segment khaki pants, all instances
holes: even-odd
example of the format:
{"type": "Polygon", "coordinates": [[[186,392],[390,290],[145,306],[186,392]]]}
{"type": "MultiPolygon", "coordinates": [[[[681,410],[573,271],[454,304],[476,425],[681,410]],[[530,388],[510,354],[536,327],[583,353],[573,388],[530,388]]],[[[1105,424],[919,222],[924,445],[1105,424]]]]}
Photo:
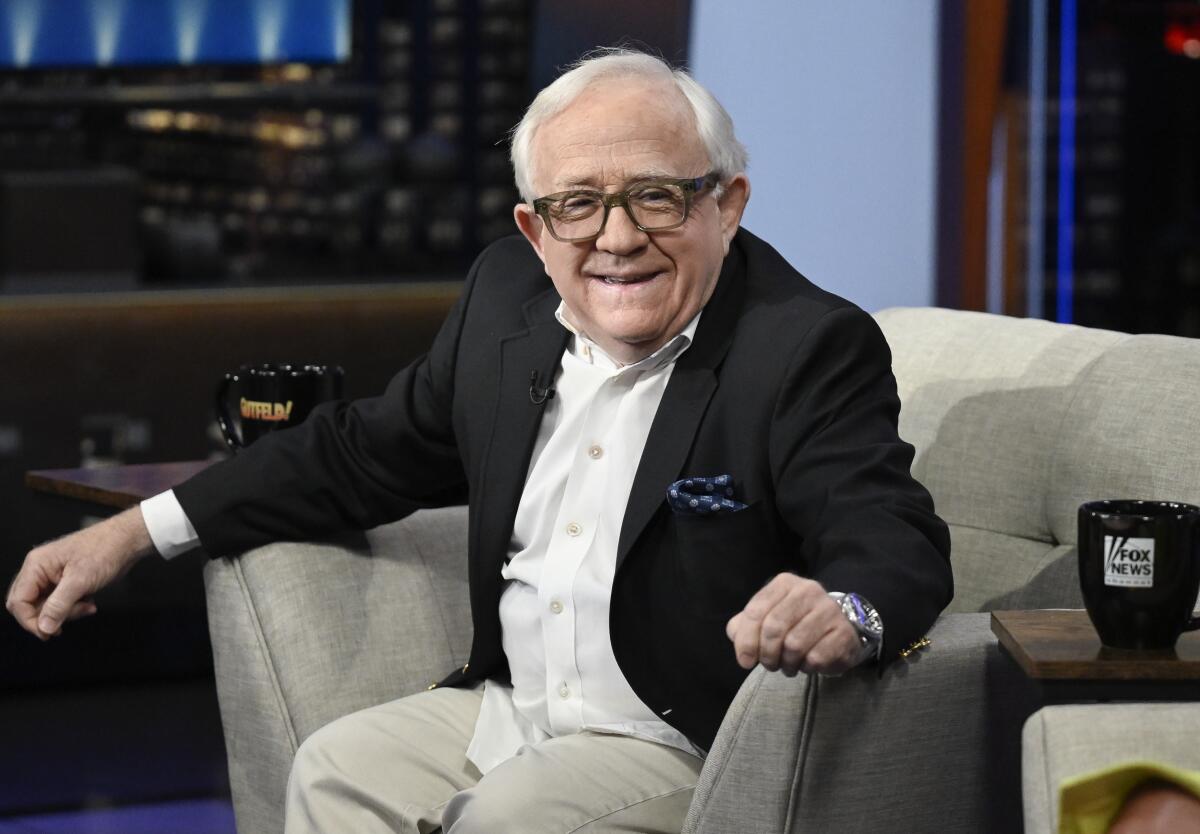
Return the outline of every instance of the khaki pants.
{"type": "Polygon", "coordinates": [[[631,737],[589,733],[553,738],[528,748],[483,776],[465,757],[483,697],[481,687],[471,690],[446,688],[421,693],[342,717],[311,735],[298,750],[288,784],[286,834],[368,834],[374,832],[469,834],[589,834],[649,832],[679,834],[702,763],[700,758],[669,747],[631,737]]]}

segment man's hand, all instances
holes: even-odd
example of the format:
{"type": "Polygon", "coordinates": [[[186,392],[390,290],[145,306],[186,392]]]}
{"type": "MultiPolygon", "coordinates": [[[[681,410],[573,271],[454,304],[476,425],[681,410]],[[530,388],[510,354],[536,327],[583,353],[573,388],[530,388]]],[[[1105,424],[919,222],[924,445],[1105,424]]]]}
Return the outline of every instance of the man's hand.
{"type": "Polygon", "coordinates": [[[1124,802],[1120,811],[1108,830],[1108,834],[1189,834],[1200,832],[1200,798],[1173,783],[1157,780],[1152,780],[1137,787],[1124,802]]]}
{"type": "Polygon", "coordinates": [[[751,598],[743,611],[729,620],[725,631],[734,645],[739,666],[751,670],[757,662],[770,671],[780,670],[789,677],[799,672],[837,675],[853,667],[861,646],[859,636],[838,605],[818,582],[789,573],[780,573],[751,598]]]}
{"type": "Polygon", "coordinates": [[[95,613],[96,607],[90,596],[122,575],[138,560],[155,551],[139,507],[135,507],[110,519],[35,548],[30,552],[8,591],[6,607],[22,627],[44,641],[57,635],[65,622],[95,613]]]}

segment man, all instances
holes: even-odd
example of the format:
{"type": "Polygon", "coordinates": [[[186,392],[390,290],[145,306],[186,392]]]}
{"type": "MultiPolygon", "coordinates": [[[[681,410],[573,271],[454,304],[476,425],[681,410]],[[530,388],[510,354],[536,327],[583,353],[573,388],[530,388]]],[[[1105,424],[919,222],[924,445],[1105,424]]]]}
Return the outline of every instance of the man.
{"type": "Polygon", "coordinates": [[[429,355],[398,375],[380,398],[319,408],[303,427],[274,435],[138,510],[31,552],[7,602],[24,627],[46,639],[67,619],[94,611],[86,596],[156,547],[169,553],[200,540],[212,554],[234,553],[271,540],[314,537],[348,525],[368,527],[469,494],[469,561],[474,640],[470,661],[439,688],[340,719],[304,742],[289,785],[288,831],[596,832],[613,830],[679,831],[706,749],[748,669],[837,674],[873,657],[885,663],[922,634],[951,597],[947,534],[927,494],[908,474],[913,450],[896,437],[897,400],[887,347],[869,315],[808,283],[768,246],[738,227],[750,191],[742,148],[722,107],[689,77],[646,55],[615,51],[585,61],[540,93],[513,136],[513,166],[524,201],[514,209],[521,238],[498,242],[481,255],[429,355]]]}

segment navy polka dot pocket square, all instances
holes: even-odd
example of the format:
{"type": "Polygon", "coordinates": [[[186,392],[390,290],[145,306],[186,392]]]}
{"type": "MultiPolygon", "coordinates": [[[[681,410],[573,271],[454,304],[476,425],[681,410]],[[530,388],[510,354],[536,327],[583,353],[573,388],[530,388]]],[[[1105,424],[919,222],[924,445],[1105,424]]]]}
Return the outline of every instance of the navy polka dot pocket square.
{"type": "Polygon", "coordinates": [[[667,491],[667,500],[673,511],[679,514],[710,515],[735,512],[745,509],[748,505],[734,499],[734,482],[730,475],[723,474],[710,477],[694,477],[682,479],[671,484],[667,491]]]}

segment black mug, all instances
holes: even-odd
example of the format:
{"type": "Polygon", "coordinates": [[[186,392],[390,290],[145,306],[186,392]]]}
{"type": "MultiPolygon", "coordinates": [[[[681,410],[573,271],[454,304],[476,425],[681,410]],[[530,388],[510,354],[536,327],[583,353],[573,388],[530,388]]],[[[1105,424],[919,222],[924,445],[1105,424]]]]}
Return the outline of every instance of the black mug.
{"type": "Polygon", "coordinates": [[[1078,510],[1078,561],[1082,593],[1087,612],[1104,646],[1125,649],[1172,649],[1182,632],[1200,628],[1200,619],[1192,615],[1200,585],[1200,507],[1176,502],[1131,500],[1109,500],[1084,503],[1078,510]]]}
{"type": "Polygon", "coordinates": [[[215,405],[217,420],[226,443],[236,452],[269,432],[300,424],[318,403],[341,398],[344,373],[341,367],[318,365],[260,364],[242,366],[237,372],[226,374],[216,390],[215,405]]]}

